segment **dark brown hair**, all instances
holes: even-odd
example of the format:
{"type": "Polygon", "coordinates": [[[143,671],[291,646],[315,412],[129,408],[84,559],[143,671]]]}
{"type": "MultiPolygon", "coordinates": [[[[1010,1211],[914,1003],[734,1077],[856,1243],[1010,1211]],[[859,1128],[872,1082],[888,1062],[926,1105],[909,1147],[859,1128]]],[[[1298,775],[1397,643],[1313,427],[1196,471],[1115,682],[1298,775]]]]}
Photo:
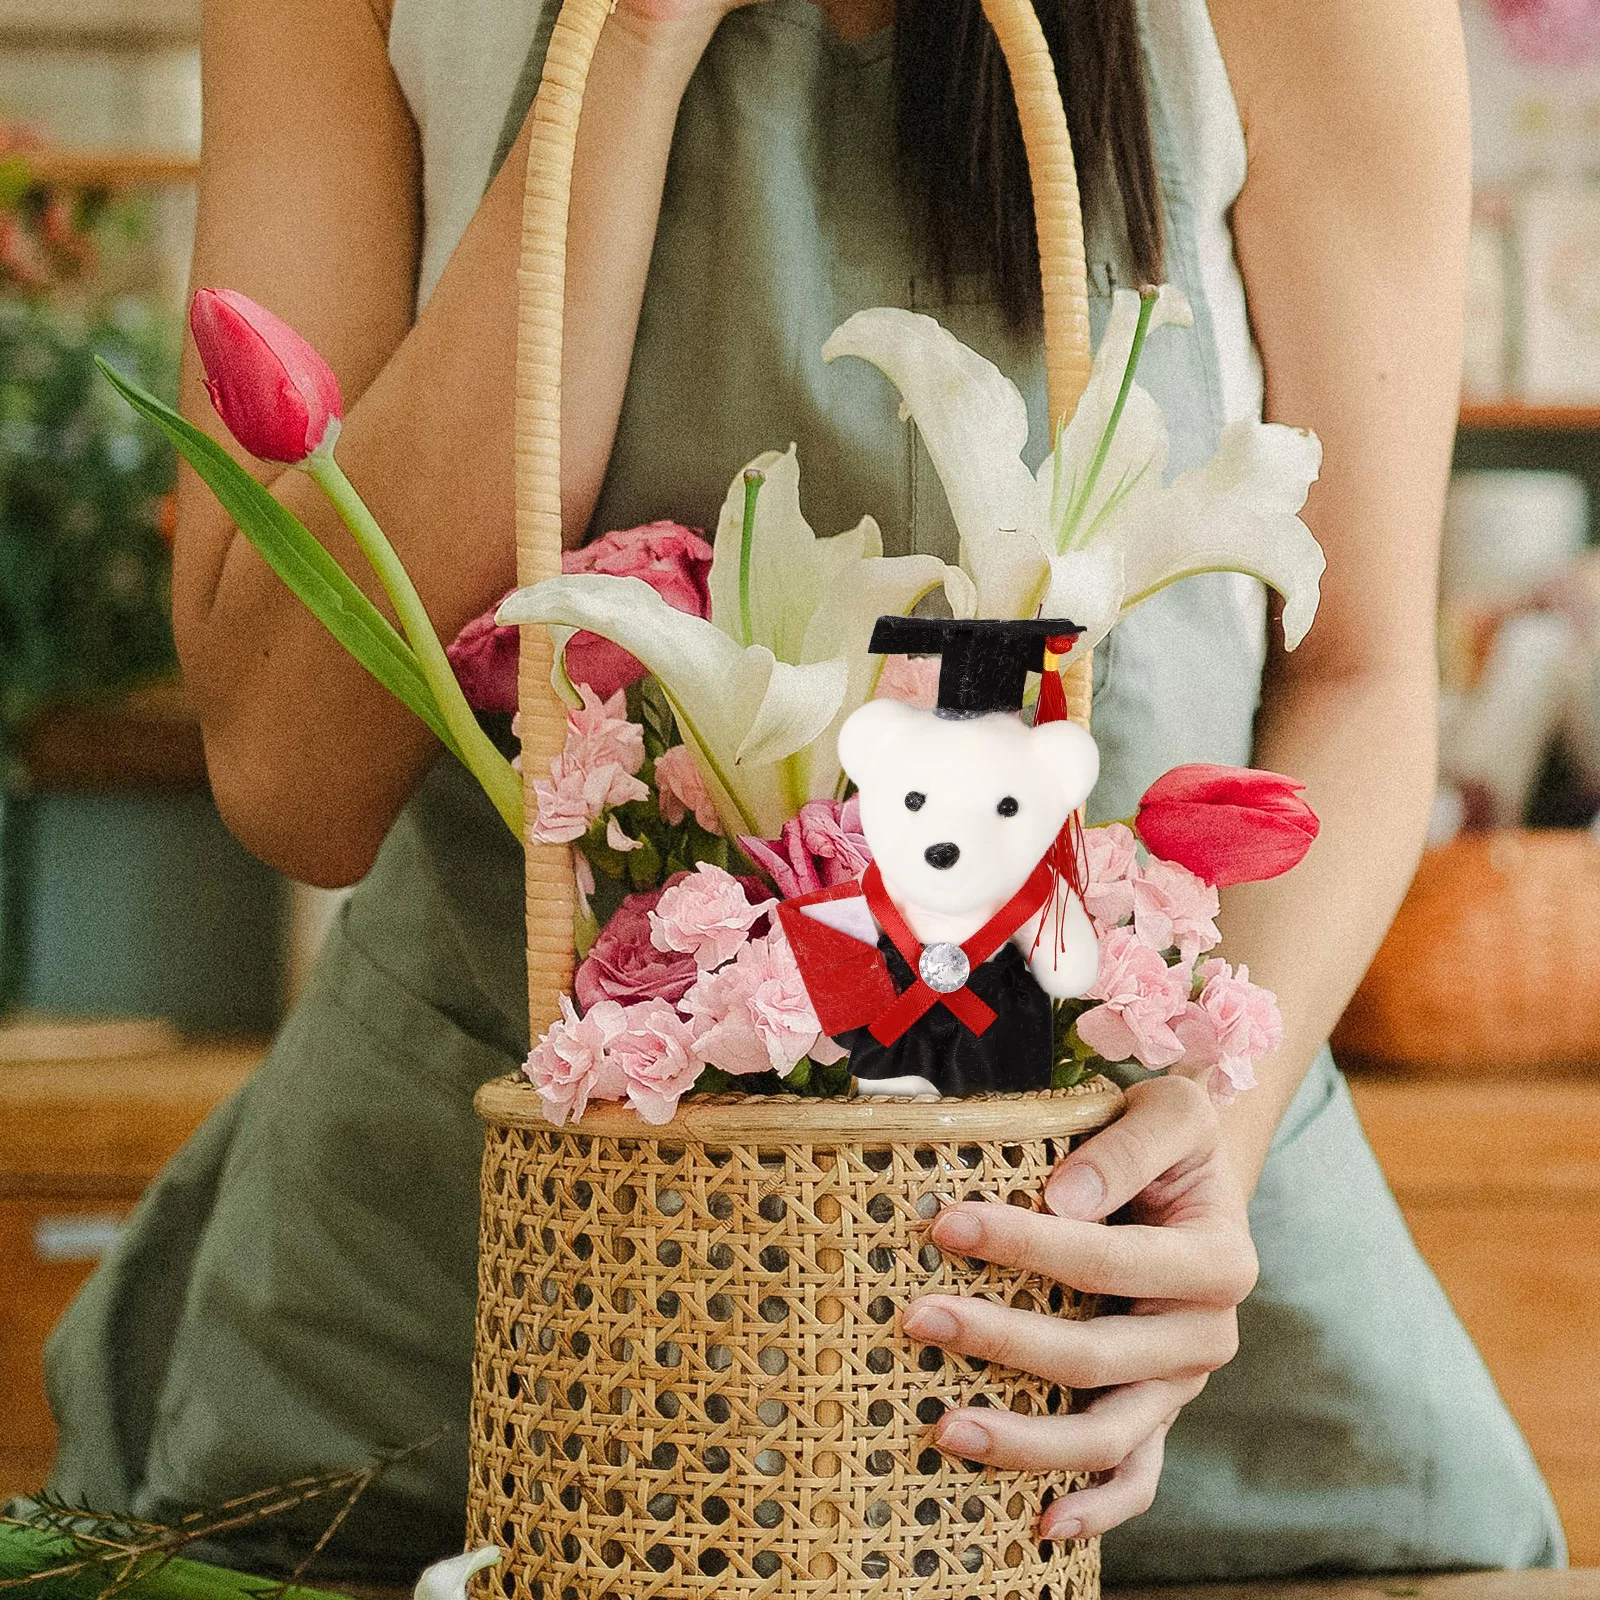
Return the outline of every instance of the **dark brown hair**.
{"type": "MultiPolygon", "coordinates": [[[[957,273],[987,273],[1013,332],[1036,332],[1042,317],[1035,224],[1025,151],[1004,58],[978,0],[899,0],[894,35],[899,149],[906,177],[923,204],[934,266],[947,288],[957,273]]],[[[1063,91],[1086,214],[1122,230],[1135,285],[1162,280],[1163,230],[1156,165],[1150,134],[1136,0],[1034,0],[1063,91]]]]}

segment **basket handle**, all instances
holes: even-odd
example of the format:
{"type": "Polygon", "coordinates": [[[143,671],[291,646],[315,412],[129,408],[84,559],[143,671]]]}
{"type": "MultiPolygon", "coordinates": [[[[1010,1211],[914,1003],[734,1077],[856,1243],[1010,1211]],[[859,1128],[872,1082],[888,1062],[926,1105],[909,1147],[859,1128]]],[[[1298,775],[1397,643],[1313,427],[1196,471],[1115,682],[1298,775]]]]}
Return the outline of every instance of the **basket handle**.
{"type": "MultiPolygon", "coordinates": [[[[518,275],[515,490],[518,585],[530,585],[560,573],[562,548],[560,489],[561,374],[568,209],[579,119],[589,66],[614,0],[564,0],[553,30],[532,112],[518,275]]],[[[1086,261],[1076,168],[1053,60],[1031,0],[981,0],[1008,65],[1028,157],[1040,251],[1049,406],[1052,419],[1071,415],[1088,380],[1090,356],[1086,261]]],[[[558,997],[570,990],[576,886],[567,846],[528,843],[526,851],[527,955],[531,1035],[536,1039],[558,1014],[558,997]]],[[[533,782],[545,777],[565,742],[565,709],[550,686],[553,645],[544,626],[523,625],[520,642],[519,695],[522,765],[528,817],[537,815],[533,782]]],[[[1092,668],[1086,655],[1064,677],[1070,715],[1088,727],[1092,668]]]]}

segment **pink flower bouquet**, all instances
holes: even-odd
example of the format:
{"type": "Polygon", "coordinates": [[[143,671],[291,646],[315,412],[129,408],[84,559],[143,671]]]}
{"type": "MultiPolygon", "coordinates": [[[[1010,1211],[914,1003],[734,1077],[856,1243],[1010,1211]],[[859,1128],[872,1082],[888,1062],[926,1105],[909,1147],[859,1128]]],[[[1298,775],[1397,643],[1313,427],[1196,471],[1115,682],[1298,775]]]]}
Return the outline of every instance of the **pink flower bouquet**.
{"type": "MultiPolygon", "coordinates": [[[[271,566],[360,662],[418,716],[477,779],[519,841],[570,848],[579,889],[574,987],[525,1064],[550,1119],[565,1122],[596,1101],[626,1101],[649,1123],[666,1122],[685,1093],[726,1087],[836,1095],[851,1090],[847,1054],[823,1031],[776,910],[782,901],[880,883],[838,747],[844,722],[875,696],[931,707],[940,669],[926,658],[874,654],[873,627],[936,598],[957,618],[1073,618],[1079,633],[1057,649],[1090,649],[1141,599],[1193,571],[1227,568],[1254,574],[1281,592],[1286,645],[1295,646],[1315,612],[1323,556],[1296,513],[1320,461],[1314,436],[1269,424],[1232,424],[1212,465],[1163,483],[1167,444],[1159,409],[1133,380],[1146,335],[1189,314],[1173,290],[1118,295],[1082,402],[1037,470],[1014,455],[1027,431],[1022,400],[1004,377],[928,318],[887,309],[859,313],[833,335],[822,355],[868,360],[900,386],[961,522],[960,562],[886,554],[875,522],[819,539],[802,515],[796,450],[766,452],[733,478],[713,538],[668,520],[610,533],[565,556],[562,575],[513,594],[443,647],[396,553],[335,459],[343,402],[328,364],[279,318],[235,292],[201,290],[190,319],[215,409],[250,452],[303,470],[327,494],[393,603],[397,630],[289,511],[200,430],[108,369],[117,390],[167,432],[271,566]],[[520,628],[546,625],[558,645],[554,685],[568,703],[565,747],[531,787],[536,812],[526,816],[523,783],[478,716],[515,711],[520,628]],[[1099,480],[1113,445],[1126,494],[1099,480]]],[[[1061,1086],[1114,1066],[1187,1074],[1223,1101],[1253,1083],[1255,1065],[1282,1041],[1274,998],[1219,955],[1218,888],[1287,871],[1311,846],[1317,823],[1291,778],[1199,765],[1171,771],[1150,787],[1133,818],[1083,833],[1071,822],[1041,862],[1080,895],[1094,935],[1087,993],[1054,1003],[1054,1081],[1061,1086]]],[[[1038,720],[1053,721],[1066,706],[1047,654],[1038,720]]]]}

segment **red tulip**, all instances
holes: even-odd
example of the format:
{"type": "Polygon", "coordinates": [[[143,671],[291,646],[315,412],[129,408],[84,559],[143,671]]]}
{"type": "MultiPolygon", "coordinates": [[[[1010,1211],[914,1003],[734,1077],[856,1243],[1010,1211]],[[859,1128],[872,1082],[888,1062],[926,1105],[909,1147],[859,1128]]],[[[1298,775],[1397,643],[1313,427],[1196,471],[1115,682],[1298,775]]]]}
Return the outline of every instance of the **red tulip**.
{"type": "Polygon", "coordinates": [[[191,303],[190,324],[206,375],[205,384],[216,410],[240,444],[259,459],[299,466],[316,452],[331,448],[342,421],[342,402],[337,382],[326,362],[299,334],[268,310],[236,291],[205,288],[196,292],[191,303]]]}
{"type": "Polygon", "coordinates": [[[1269,879],[1288,871],[1303,858],[1320,829],[1316,814],[1299,795],[1305,785],[1294,779],[1272,772],[1194,763],[1171,770],[1148,789],[1139,805],[1134,825],[1142,841],[1154,856],[1181,864],[1217,887],[1269,879]]]}

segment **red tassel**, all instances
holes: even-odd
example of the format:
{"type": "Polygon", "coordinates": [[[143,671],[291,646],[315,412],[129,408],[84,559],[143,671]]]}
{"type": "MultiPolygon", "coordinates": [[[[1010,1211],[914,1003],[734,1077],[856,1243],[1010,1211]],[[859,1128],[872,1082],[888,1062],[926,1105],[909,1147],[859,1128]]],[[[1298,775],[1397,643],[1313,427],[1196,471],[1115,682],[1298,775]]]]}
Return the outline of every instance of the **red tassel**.
{"type": "MultiPolygon", "coordinates": [[[[1046,857],[1057,880],[1081,899],[1087,885],[1088,865],[1082,826],[1078,815],[1075,811],[1062,826],[1046,857]]],[[[1049,663],[1047,658],[1035,711],[1035,725],[1068,719],[1069,714],[1065,691],[1058,667],[1049,663]]],[[[1066,898],[1054,894],[1057,951],[1064,951],[1066,898]]],[[[1057,643],[1070,647],[1071,639],[1047,642],[1051,649],[1057,643]]],[[[1044,928],[1041,920],[1040,936],[1044,928]]]]}

